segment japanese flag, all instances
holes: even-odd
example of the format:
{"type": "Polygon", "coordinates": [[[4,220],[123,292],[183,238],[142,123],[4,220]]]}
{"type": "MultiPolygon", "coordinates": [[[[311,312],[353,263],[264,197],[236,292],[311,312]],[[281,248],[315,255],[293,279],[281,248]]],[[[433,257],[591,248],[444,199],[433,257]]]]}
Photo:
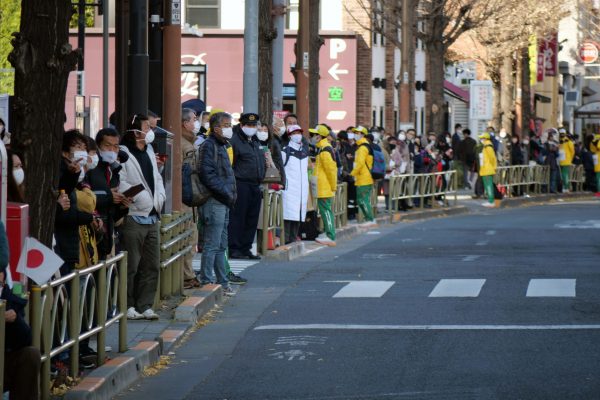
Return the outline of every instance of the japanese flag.
{"type": "Polygon", "coordinates": [[[34,238],[28,237],[25,242],[17,267],[17,271],[27,276],[33,280],[39,285],[45,284],[61,266],[65,262],[50,249],[34,238]]]}

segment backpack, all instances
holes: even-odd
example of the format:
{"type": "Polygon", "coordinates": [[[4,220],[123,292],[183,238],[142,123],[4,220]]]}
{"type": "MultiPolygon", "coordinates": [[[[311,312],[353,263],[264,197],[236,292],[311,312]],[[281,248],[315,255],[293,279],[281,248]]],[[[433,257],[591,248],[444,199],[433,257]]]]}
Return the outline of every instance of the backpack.
{"type": "MultiPolygon", "coordinates": [[[[200,149],[208,142],[203,142],[198,149],[194,152],[192,156],[186,155],[184,162],[182,164],[182,202],[189,207],[198,207],[204,204],[213,194],[202,183],[200,179],[200,172],[198,171],[199,161],[199,155],[200,149]]],[[[216,164],[218,150],[215,145],[214,158],[216,164]]]]}
{"type": "Polygon", "coordinates": [[[371,175],[374,180],[381,179],[385,178],[386,167],[385,156],[380,148],[375,148],[374,146],[364,142],[361,146],[366,146],[370,154],[373,158],[373,164],[370,170],[371,175]]]}

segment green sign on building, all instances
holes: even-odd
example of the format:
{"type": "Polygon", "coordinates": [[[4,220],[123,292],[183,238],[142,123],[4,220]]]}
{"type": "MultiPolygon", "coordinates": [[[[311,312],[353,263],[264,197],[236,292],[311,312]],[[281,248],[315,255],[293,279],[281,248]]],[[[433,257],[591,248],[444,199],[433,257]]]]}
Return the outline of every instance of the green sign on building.
{"type": "Polygon", "coordinates": [[[343,99],[343,93],[344,91],[342,87],[338,87],[334,86],[329,88],[328,93],[329,91],[329,101],[342,101],[343,99]]]}

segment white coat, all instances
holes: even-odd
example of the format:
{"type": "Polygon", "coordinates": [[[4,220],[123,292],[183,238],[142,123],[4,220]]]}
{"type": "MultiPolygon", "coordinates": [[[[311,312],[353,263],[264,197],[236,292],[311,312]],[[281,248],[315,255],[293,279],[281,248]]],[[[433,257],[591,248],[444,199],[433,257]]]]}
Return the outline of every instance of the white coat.
{"type": "Polygon", "coordinates": [[[300,144],[290,142],[282,151],[282,160],[284,164],[286,178],[285,189],[283,192],[283,208],[284,220],[295,221],[304,221],[306,216],[309,190],[308,169],[308,150],[300,144]],[[289,162],[287,159],[289,152],[289,162]]]}

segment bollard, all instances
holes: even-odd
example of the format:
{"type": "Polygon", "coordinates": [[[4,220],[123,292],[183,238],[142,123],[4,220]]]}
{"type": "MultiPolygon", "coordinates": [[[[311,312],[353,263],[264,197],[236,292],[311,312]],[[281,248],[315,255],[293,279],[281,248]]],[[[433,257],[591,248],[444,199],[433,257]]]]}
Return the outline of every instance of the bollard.
{"type": "Polygon", "coordinates": [[[102,267],[97,270],[98,301],[97,324],[102,328],[97,335],[97,365],[103,365],[105,358],[106,334],[106,322],[108,310],[108,295],[106,273],[107,265],[105,260],[102,267]]]}
{"type": "Polygon", "coordinates": [[[52,347],[52,339],[53,335],[51,333],[53,328],[51,325],[51,304],[53,304],[53,293],[52,289],[49,285],[45,285],[44,289],[44,297],[42,303],[41,328],[40,333],[44,332],[42,336],[43,343],[39,350],[43,352],[44,359],[41,366],[40,385],[41,399],[49,399],[50,395],[50,384],[49,386],[51,371],[51,360],[50,355],[52,347]]]}
{"type": "Polygon", "coordinates": [[[70,298],[65,307],[69,306],[69,335],[72,340],[74,340],[74,343],[70,350],[70,372],[73,376],[77,376],[79,369],[79,346],[80,322],[81,320],[80,315],[80,275],[78,270],[74,270],[75,275],[70,282],[70,298]]]}
{"type": "Polygon", "coordinates": [[[123,252],[123,258],[119,262],[118,282],[119,286],[118,297],[119,312],[121,316],[119,324],[119,352],[123,353],[123,352],[127,351],[127,252],[123,252]]]}

